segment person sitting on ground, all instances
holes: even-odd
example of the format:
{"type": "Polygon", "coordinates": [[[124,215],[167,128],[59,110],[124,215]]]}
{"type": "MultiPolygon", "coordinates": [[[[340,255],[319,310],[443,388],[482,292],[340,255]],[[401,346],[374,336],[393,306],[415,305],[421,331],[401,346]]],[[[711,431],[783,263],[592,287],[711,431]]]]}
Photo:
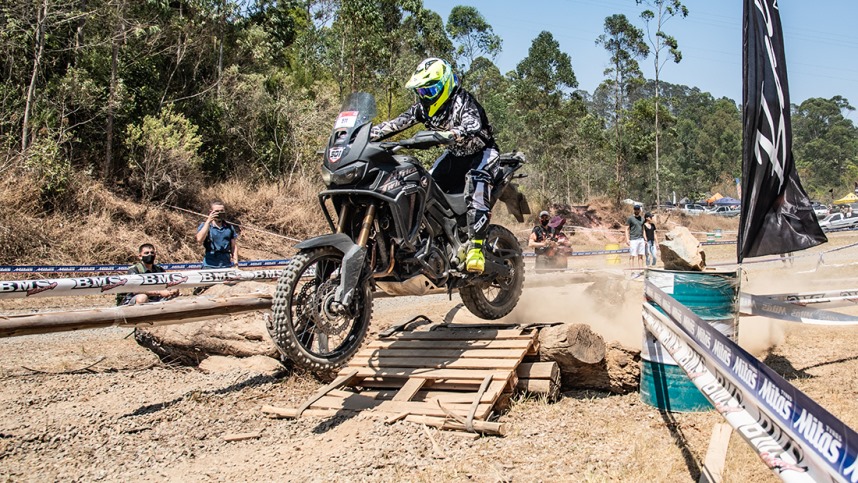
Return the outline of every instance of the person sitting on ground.
{"type": "Polygon", "coordinates": [[[540,223],[534,227],[529,237],[528,246],[533,249],[537,255],[546,254],[555,243],[553,239],[553,229],[549,227],[550,217],[550,213],[547,211],[540,211],[539,218],[540,223]]]}
{"type": "Polygon", "coordinates": [[[237,241],[240,231],[237,226],[225,220],[226,213],[224,204],[219,201],[211,202],[210,212],[205,222],[198,226],[195,239],[198,243],[204,246],[205,252],[203,263],[203,269],[232,267],[238,263],[238,248],[237,241]]]}
{"type": "MultiPolygon", "coordinates": [[[[180,294],[178,289],[164,289],[138,293],[123,293],[117,294],[117,305],[134,305],[171,299],[176,297],[180,294]]],[[[131,274],[162,273],[166,271],[160,266],[155,263],[156,251],[154,246],[150,243],[144,243],[138,249],[140,261],[131,266],[126,273],[131,274]]]]}

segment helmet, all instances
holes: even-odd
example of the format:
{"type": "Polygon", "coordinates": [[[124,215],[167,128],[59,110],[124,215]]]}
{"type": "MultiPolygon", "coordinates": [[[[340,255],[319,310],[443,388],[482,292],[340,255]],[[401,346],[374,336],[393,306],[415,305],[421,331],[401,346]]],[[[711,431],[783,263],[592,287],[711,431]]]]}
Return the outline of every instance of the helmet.
{"type": "Polygon", "coordinates": [[[458,85],[458,80],[451,66],[447,61],[437,58],[427,58],[419,63],[417,68],[411,78],[406,84],[406,88],[414,90],[420,101],[428,111],[429,117],[434,116],[449,99],[458,85]]]}

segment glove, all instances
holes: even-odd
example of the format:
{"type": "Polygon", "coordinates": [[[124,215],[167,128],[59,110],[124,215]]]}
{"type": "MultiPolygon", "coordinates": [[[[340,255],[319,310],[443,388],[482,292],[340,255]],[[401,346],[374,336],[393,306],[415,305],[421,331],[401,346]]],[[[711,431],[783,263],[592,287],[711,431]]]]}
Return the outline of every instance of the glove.
{"type": "Polygon", "coordinates": [[[435,133],[447,144],[451,144],[455,141],[457,137],[455,133],[452,131],[439,131],[435,133]]]}

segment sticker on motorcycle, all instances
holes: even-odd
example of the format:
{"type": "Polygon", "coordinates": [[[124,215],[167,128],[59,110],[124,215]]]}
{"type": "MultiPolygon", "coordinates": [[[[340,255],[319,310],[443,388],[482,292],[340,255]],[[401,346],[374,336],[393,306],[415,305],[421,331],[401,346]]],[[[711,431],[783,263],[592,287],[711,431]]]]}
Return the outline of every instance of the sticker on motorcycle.
{"type": "Polygon", "coordinates": [[[339,114],[335,123],[334,129],[343,128],[350,128],[355,126],[359,112],[357,111],[344,111],[339,114]]]}
{"type": "Polygon", "coordinates": [[[328,152],[328,157],[331,163],[335,163],[341,158],[344,151],[344,147],[331,147],[328,152]]]}

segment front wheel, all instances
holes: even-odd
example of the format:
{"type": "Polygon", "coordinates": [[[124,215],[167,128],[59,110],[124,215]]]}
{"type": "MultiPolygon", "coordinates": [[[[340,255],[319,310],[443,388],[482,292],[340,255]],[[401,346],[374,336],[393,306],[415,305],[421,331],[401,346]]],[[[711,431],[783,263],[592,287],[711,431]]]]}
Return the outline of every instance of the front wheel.
{"type": "Polygon", "coordinates": [[[501,260],[510,270],[509,276],[497,277],[490,281],[482,281],[463,287],[459,290],[463,303],[469,311],[478,317],[488,320],[498,319],[508,314],[515,308],[522,292],[524,280],[524,263],[519,243],[515,236],[506,228],[496,225],[490,225],[484,246],[486,254],[497,260],[501,260]]]}
{"type": "Polygon", "coordinates": [[[339,308],[334,299],[340,282],[343,266],[343,253],[329,246],[301,252],[293,258],[278,281],[273,302],[273,317],[267,325],[268,330],[279,351],[298,366],[316,372],[327,372],[335,369],[347,362],[357,351],[366,335],[372,313],[372,294],[369,282],[365,280],[359,284],[350,307],[339,308]]]}

